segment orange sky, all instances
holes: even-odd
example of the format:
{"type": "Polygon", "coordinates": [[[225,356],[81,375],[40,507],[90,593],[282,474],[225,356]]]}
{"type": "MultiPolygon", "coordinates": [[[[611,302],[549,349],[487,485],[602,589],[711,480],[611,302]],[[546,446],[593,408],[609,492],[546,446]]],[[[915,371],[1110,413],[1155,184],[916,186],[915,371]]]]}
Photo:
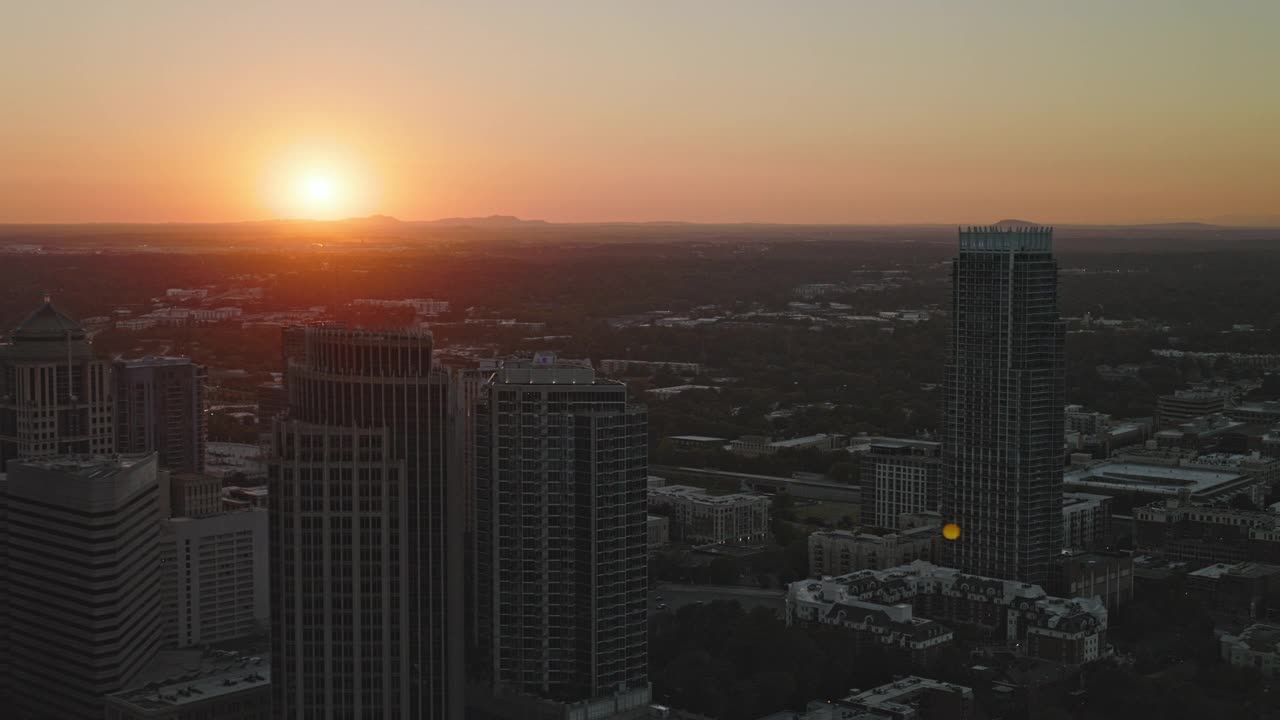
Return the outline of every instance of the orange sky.
{"type": "Polygon", "coordinates": [[[1006,216],[1058,223],[1209,220],[1280,213],[1280,42],[1280,2],[1266,0],[995,1],[773,0],[472,2],[83,3],[58,0],[6,8],[0,34],[0,222],[211,221],[382,213],[410,219],[502,213],[561,221],[648,220],[816,222],[989,222],[1006,216]],[[319,175],[334,184],[333,201],[313,202],[300,195],[307,178],[319,175]]]}

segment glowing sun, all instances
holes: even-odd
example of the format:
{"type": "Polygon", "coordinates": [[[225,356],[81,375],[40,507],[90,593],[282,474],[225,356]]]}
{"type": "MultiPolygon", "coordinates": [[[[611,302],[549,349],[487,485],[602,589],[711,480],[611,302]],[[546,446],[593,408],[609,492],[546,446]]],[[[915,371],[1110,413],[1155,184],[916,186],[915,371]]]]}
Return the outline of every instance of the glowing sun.
{"type": "Polygon", "coordinates": [[[285,146],[264,156],[260,184],[264,204],[275,217],[305,220],[334,220],[374,213],[378,203],[376,176],[364,153],[337,147],[301,143],[285,146]]]}
{"type": "Polygon", "coordinates": [[[339,184],[332,174],[309,174],[301,177],[297,182],[297,191],[298,209],[307,216],[317,218],[324,218],[331,217],[339,212],[343,203],[339,184]]]}

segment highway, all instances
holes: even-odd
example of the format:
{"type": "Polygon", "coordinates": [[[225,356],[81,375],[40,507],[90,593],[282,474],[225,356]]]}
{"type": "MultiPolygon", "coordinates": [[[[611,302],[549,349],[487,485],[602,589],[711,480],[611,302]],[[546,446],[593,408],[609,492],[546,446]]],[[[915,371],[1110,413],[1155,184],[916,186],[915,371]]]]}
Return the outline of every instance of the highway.
{"type": "Polygon", "coordinates": [[[718,600],[738,601],[744,609],[749,610],[758,607],[766,607],[774,610],[781,616],[785,609],[785,591],[733,586],[689,585],[665,584],[650,592],[649,604],[650,614],[660,612],[659,605],[666,605],[667,610],[674,611],[686,605],[698,603],[708,603],[718,600]]]}

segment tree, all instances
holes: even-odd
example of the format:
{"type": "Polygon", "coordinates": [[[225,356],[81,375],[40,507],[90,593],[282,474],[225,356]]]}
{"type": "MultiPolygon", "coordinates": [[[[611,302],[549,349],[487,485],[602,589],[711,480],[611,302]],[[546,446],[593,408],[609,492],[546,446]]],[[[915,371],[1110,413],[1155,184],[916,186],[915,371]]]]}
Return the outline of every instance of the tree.
{"type": "Polygon", "coordinates": [[[741,573],[738,561],[734,558],[730,557],[720,557],[712,561],[709,568],[709,576],[710,580],[713,584],[724,585],[731,585],[736,584],[741,573]]]}
{"type": "Polygon", "coordinates": [[[1233,496],[1228,503],[1231,508],[1242,510],[1258,510],[1256,504],[1244,493],[1233,496]]]}

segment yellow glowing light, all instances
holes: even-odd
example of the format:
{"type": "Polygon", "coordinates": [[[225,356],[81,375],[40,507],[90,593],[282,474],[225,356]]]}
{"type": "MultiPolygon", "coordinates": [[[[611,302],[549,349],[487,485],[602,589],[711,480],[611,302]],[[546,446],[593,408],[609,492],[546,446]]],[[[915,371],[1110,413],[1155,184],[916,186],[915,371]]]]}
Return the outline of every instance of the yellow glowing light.
{"type": "Polygon", "coordinates": [[[961,530],[958,524],[952,523],[944,525],[942,532],[944,538],[950,541],[957,540],[961,534],[961,530]]]}
{"type": "Polygon", "coordinates": [[[378,211],[376,174],[362,149],[333,144],[299,141],[283,145],[263,154],[260,184],[264,204],[274,216],[287,219],[334,220],[371,214],[378,211]]]}
{"type": "Polygon", "coordinates": [[[321,202],[329,201],[333,198],[335,189],[333,181],[328,176],[312,176],[307,179],[305,185],[305,192],[310,199],[314,201],[321,202]]]}

